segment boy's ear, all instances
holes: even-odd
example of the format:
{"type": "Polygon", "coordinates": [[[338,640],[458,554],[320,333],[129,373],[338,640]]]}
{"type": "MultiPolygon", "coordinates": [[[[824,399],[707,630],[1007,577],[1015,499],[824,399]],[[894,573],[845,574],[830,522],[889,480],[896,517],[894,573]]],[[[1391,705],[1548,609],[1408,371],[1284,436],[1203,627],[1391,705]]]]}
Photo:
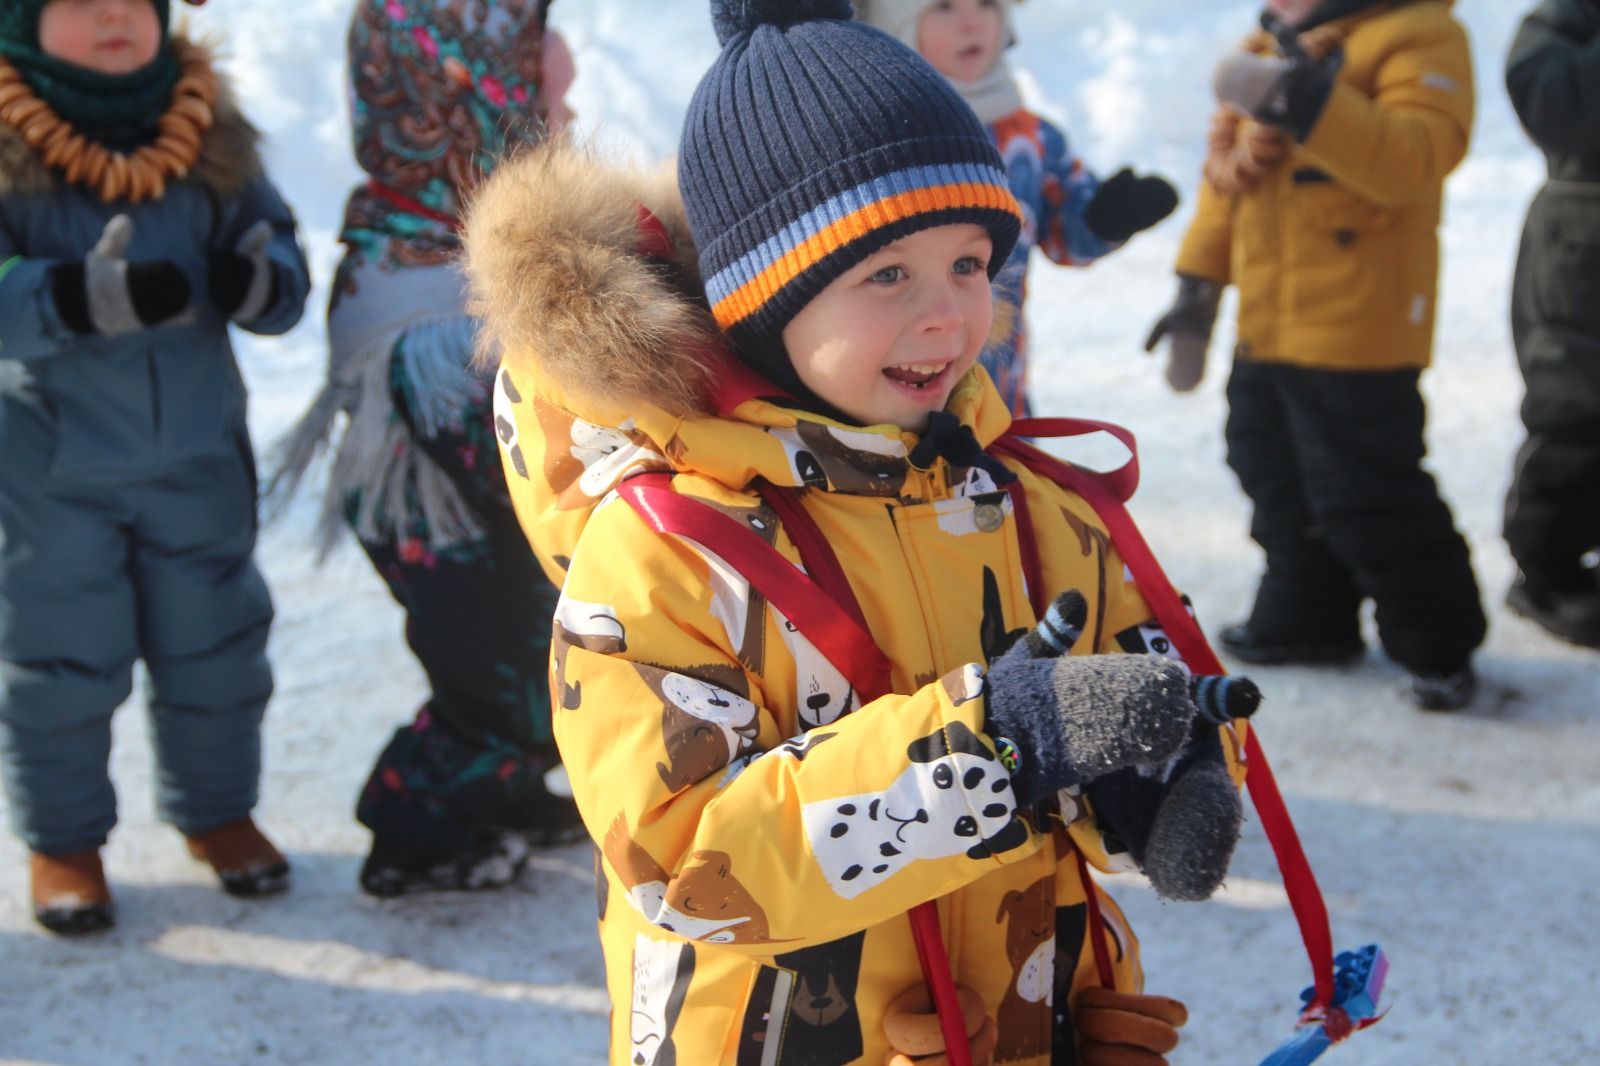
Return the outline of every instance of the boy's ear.
{"type": "Polygon", "coordinates": [[[986,345],[991,346],[1004,343],[1009,337],[1016,322],[1019,311],[1017,306],[997,292],[993,298],[993,318],[986,345]]]}

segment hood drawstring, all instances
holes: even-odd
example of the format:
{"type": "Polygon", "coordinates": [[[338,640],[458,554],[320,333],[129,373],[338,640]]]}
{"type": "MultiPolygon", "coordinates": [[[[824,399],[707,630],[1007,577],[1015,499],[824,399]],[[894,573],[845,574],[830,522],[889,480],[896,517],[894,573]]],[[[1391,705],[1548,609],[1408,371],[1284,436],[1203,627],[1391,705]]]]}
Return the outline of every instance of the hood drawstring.
{"type": "Polygon", "coordinates": [[[953,466],[982,469],[989,474],[998,487],[1017,481],[1016,476],[997,459],[985,452],[978,442],[970,426],[948,411],[941,410],[930,414],[927,427],[921,439],[908,456],[909,465],[919,470],[928,470],[941,456],[953,466]]]}

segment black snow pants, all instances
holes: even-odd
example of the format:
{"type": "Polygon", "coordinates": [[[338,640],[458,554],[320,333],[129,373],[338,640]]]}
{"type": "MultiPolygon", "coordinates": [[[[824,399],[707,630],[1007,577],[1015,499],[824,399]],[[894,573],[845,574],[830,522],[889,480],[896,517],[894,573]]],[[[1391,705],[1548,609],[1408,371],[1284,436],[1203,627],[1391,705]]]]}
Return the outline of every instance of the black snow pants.
{"type": "Polygon", "coordinates": [[[1359,636],[1359,608],[1365,597],[1374,600],[1380,640],[1391,658],[1412,671],[1449,671],[1464,666],[1487,632],[1468,549],[1431,475],[1423,469],[1425,413],[1417,369],[1361,372],[1323,370],[1236,359],[1228,385],[1227,460],[1254,506],[1251,534],[1266,552],[1266,567],[1248,625],[1255,634],[1275,641],[1336,640],[1359,636]]]}
{"type": "Polygon", "coordinates": [[[1600,548],[1600,182],[1550,182],[1535,199],[1526,221],[1513,286],[1512,327],[1519,366],[1527,387],[1521,411],[1528,437],[1516,456],[1514,479],[1507,498],[1503,531],[1512,556],[1531,581],[1565,587],[1582,580],[1581,561],[1586,554],[1600,548]]]}

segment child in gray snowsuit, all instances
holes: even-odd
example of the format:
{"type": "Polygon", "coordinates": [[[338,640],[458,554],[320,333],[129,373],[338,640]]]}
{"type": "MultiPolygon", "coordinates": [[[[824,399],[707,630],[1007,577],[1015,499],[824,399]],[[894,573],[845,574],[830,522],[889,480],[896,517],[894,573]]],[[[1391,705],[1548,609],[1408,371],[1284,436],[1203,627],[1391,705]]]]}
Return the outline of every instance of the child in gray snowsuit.
{"type": "Polygon", "coordinates": [[[230,322],[259,334],[282,334],[299,320],[310,281],[292,215],[261,169],[256,133],[239,111],[202,48],[168,33],[168,0],[9,0],[0,11],[0,461],[0,766],[13,827],[30,849],[33,904],[38,921],[55,932],[78,932],[110,925],[113,909],[98,854],[117,818],[108,770],[112,711],[129,695],[135,659],[148,666],[157,807],[231,893],[255,896],[287,885],[288,864],[252,823],[260,768],[260,723],[273,683],[264,650],[273,613],[268,591],[252,560],[256,529],[254,463],[245,421],[245,389],[228,340],[230,322]]]}

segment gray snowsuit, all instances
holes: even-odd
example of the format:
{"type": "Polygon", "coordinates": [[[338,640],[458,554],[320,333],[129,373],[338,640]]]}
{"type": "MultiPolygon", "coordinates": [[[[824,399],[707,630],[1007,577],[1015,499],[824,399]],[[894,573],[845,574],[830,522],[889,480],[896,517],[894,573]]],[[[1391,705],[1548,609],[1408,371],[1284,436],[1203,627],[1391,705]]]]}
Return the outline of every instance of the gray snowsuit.
{"type": "Polygon", "coordinates": [[[62,855],[100,847],[117,818],[108,770],[111,713],[129,695],[135,659],[148,666],[158,813],[187,835],[248,815],[256,800],[260,761],[259,725],[273,684],[264,649],[273,613],[268,591],[252,559],[256,532],[254,459],[245,421],[246,391],[229,342],[227,318],[207,291],[208,264],[261,219],[273,226],[274,296],[260,317],[240,325],[259,334],[283,334],[299,320],[310,283],[291,213],[261,170],[253,129],[224,96],[194,171],[154,201],[109,203],[47,171],[12,128],[0,126],[0,767],[14,829],[32,850],[62,855]],[[183,269],[193,293],[189,312],[171,324],[109,338],[76,334],[64,325],[52,294],[50,267],[82,257],[119,212],[134,222],[128,260],[167,259],[183,269]]]}
{"type": "Polygon", "coordinates": [[[1521,414],[1529,436],[1517,455],[1515,479],[1506,503],[1505,536],[1512,554],[1528,578],[1559,587],[1580,582],[1580,559],[1600,546],[1600,0],[1545,0],[1524,19],[1507,61],[1506,81],[1513,104],[1528,133],[1548,157],[1549,180],[1532,203],[1525,224],[1513,287],[1512,325],[1519,363],[1527,386],[1521,414]]]}

